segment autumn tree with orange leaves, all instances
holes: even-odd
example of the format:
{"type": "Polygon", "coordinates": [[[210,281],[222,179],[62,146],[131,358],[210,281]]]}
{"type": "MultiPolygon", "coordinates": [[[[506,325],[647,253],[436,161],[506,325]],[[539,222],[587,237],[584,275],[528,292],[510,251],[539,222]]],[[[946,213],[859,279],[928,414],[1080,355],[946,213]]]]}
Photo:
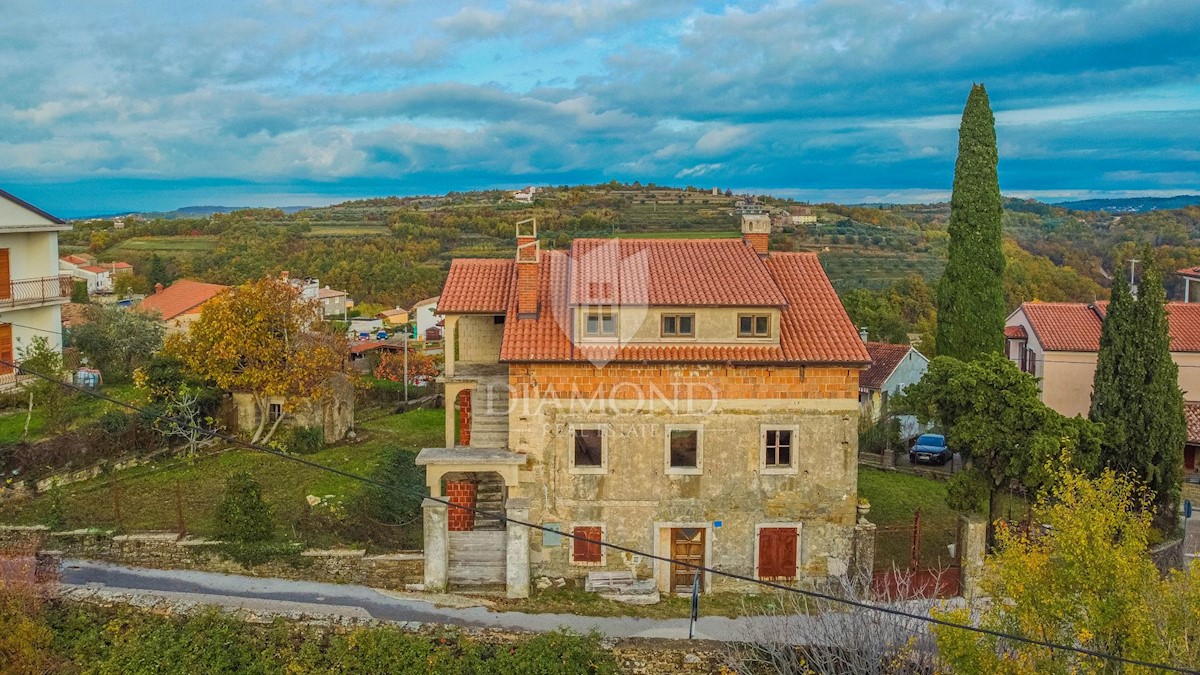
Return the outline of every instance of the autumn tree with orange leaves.
{"type": "Polygon", "coordinates": [[[320,319],[317,304],[303,299],[298,289],[282,280],[266,278],[229,289],[205,304],[199,318],[185,335],[171,336],[165,350],[179,357],[194,375],[228,391],[251,393],[258,414],[252,442],[268,442],[285,416],[306,400],[319,399],[331,394],[330,378],[346,369],[347,345],[344,337],[332,334],[320,319]],[[271,397],[284,397],[283,414],[267,429],[271,397]]]}
{"type": "MultiPolygon", "coordinates": [[[[441,359],[439,355],[428,355],[409,346],[407,368],[409,385],[415,381],[431,379],[440,374],[441,368],[441,359]]],[[[396,382],[404,381],[405,365],[405,356],[403,352],[385,352],[381,355],[380,362],[373,373],[375,377],[396,382]]]]}

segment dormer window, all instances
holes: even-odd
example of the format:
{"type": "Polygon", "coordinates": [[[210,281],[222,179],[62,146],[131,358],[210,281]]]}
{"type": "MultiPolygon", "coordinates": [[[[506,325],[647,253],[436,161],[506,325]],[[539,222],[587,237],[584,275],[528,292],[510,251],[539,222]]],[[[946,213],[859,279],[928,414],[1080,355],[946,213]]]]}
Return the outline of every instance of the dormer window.
{"type": "Polygon", "coordinates": [[[593,337],[615,337],[617,333],[616,326],[616,315],[609,309],[590,309],[586,311],[584,323],[584,331],[586,336],[593,337]]]}
{"type": "Polygon", "coordinates": [[[763,338],[770,337],[770,329],[771,319],[769,314],[740,314],[738,317],[738,337],[746,337],[763,338]]]}
{"type": "Polygon", "coordinates": [[[694,324],[694,314],[663,314],[661,320],[661,337],[694,337],[695,333],[694,324]]]}

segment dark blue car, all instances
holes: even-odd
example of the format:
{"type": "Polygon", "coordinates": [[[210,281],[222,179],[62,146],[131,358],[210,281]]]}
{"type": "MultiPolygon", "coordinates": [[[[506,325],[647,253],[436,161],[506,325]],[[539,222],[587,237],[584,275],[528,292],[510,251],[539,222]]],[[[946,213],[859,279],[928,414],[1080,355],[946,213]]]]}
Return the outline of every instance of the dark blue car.
{"type": "Polygon", "coordinates": [[[939,434],[922,434],[916,441],[909,452],[909,458],[911,463],[928,463],[942,465],[949,461],[952,457],[952,453],[946,444],[944,435],[939,434]]]}

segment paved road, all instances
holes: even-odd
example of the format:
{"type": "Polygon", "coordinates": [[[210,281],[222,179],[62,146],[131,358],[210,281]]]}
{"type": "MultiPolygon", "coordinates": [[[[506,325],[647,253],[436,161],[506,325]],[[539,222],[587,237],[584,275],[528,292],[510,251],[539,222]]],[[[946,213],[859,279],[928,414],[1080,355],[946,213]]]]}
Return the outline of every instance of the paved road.
{"type": "MultiPolygon", "coordinates": [[[[686,638],[688,630],[688,620],[590,617],[559,614],[530,614],[515,612],[493,612],[483,607],[440,607],[427,600],[407,597],[403,594],[387,594],[368,587],[176,570],[169,571],[127,567],[86,560],[68,560],[64,562],[63,583],[65,588],[94,588],[116,593],[174,601],[186,601],[251,611],[307,614],[363,619],[446,624],[468,627],[541,632],[563,627],[583,633],[595,630],[614,638],[641,637],[686,638]]],[[[785,621],[798,636],[803,633],[795,623],[811,620],[807,617],[746,617],[735,619],[720,617],[701,617],[696,626],[701,637],[730,641],[742,639],[763,630],[777,631],[785,621]]]]}

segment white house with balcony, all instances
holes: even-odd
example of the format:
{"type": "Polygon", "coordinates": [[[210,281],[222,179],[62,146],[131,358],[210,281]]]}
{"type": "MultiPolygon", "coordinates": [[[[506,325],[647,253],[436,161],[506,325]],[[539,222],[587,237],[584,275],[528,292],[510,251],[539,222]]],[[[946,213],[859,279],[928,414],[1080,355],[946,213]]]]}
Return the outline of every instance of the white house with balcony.
{"type": "Polygon", "coordinates": [[[61,306],[69,301],[73,284],[72,276],[59,274],[58,233],[71,229],[64,221],[0,189],[0,389],[14,386],[17,380],[13,367],[6,365],[18,361],[21,350],[30,345],[34,337],[45,336],[53,347],[62,349],[61,306]]]}

